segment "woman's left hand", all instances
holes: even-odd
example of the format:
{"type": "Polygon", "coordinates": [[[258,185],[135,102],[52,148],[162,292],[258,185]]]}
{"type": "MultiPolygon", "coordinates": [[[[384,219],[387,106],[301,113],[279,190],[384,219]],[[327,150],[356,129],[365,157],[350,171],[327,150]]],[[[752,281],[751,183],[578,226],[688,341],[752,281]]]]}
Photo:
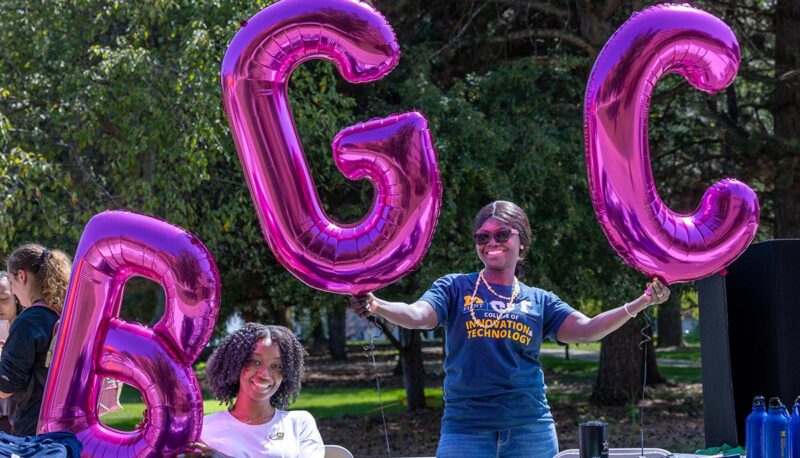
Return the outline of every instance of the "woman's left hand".
{"type": "Polygon", "coordinates": [[[668,300],[670,295],[670,291],[668,287],[662,283],[660,281],[658,278],[654,278],[652,282],[647,284],[647,288],[645,293],[649,299],[649,305],[655,305],[663,303],[668,300]]]}

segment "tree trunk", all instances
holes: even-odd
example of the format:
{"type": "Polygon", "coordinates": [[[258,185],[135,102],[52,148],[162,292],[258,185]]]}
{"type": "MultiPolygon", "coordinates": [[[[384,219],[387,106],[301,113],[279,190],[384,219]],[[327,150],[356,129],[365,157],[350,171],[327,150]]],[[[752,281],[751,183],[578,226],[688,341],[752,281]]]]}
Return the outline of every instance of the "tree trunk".
{"type": "Polygon", "coordinates": [[[392,372],[393,376],[399,376],[403,375],[403,365],[404,367],[403,359],[398,355],[397,360],[394,368],[392,372]]]}
{"type": "Polygon", "coordinates": [[[632,320],[602,340],[597,379],[590,400],[594,403],[601,405],[623,405],[637,401],[641,396],[642,388],[643,354],[639,347],[641,324],[639,320],[632,320]]]}
{"type": "Polygon", "coordinates": [[[659,348],[684,346],[682,331],[681,312],[680,308],[682,292],[679,288],[674,288],[668,301],[658,306],[658,346],[659,348]]]}
{"type": "Polygon", "coordinates": [[[336,306],[329,310],[327,315],[329,335],[329,348],[332,361],[347,361],[346,344],[346,307],[336,306]]]}
{"type": "MultiPolygon", "coordinates": [[[[646,345],[647,349],[646,383],[646,384],[651,385],[665,383],[666,381],[660,374],[657,362],[657,357],[653,338],[653,329],[651,325],[645,332],[650,338],[646,345]]],[[[639,343],[645,338],[640,334],[639,343]]],[[[640,380],[644,378],[640,376],[640,380]]],[[[637,345],[637,350],[638,348],[640,345],[637,345]]],[[[640,352],[644,350],[639,349],[640,352]]]]}
{"type": "Polygon", "coordinates": [[[406,389],[406,394],[408,402],[407,411],[412,411],[427,408],[425,401],[424,387],[425,383],[425,377],[420,331],[413,330],[401,329],[400,335],[402,347],[400,354],[403,365],[403,372],[404,382],[406,389]]]}
{"type": "Polygon", "coordinates": [[[312,338],[311,353],[316,354],[322,354],[325,349],[329,347],[329,342],[324,333],[323,325],[320,319],[315,319],[312,326],[311,337],[312,338]]]}
{"type": "Polygon", "coordinates": [[[379,318],[376,322],[383,332],[400,354],[400,361],[403,368],[404,382],[408,403],[407,410],[410,411],[427,408],[424,394],[425,382],[421,335],[419,331],[408,330],[401,327],[399,340],[392,334],[391,329],[384,319],[379,318]]]}
{"type": "Polygon", "coordinates": [[[775,217],[775,238],[788,238],[800,236],[800,189],[800,112],[800,0],[778,0],[775,12],[775,59],[776,73],[775,100],[773,112],[775,136],[783,141],[783,151],[776,151],[777,156],[776,173],[773,193],[775,217]]]}

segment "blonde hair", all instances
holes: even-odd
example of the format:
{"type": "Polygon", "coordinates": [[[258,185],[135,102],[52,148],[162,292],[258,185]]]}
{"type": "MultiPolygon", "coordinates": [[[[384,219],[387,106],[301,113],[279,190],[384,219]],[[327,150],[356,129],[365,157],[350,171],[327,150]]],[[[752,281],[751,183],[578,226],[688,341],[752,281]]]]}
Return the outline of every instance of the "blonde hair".
{"type": "Polygon", "coordinates": [[[40,298],[52,309],[60,314],[63,306],[71,270],[71,260],[67,254],[57,249],[51,250],[36,244],[26,244],[14,250],[7,260],[7,268],[9,272],[15,275],[22,269],[29,273],[31,277],[31,285],[34,298],[40,298]]]}

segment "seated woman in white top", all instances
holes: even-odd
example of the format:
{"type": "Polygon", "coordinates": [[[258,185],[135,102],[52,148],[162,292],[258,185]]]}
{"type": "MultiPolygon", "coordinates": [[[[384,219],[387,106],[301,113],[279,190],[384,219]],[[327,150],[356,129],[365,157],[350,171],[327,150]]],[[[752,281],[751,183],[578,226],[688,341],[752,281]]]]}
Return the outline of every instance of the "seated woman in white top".
{"type": "Polygon", "coordinates": [[[204,416],[200,445],[196,444],[201,456],[264,457],[296,458],[301,457],[323,458],[325,450],[313,416],[305,411],[286,411],[287,405],[295,400],[300,390],[304,366],[304,349],[291,331],[284,327],[248,323],[241,329],[227,337],[210,357],[206,371],[207,386],[217,399],[228,405],[229,409],[204,416]]]}

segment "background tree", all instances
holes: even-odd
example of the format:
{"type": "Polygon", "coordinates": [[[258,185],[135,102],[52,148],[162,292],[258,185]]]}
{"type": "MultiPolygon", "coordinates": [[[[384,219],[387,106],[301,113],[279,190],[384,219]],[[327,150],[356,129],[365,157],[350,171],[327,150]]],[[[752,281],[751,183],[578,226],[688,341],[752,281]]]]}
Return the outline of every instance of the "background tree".
{"type": "MultiPolygon", "coordinates": [[[[223,277],[223,306],[219,330],[226,316],[286,323],[302,318],[313,323],[340,319],[346,299],[309,289],[278,264],[264,242],[220,103],[219,68],[227,44],[245,20],[270,2],[233,0],[165,0],[141,3],[98,0],[36,2],[5,0],[0,9],[0,192],[0,254],[30,239],[73,251],[88,219],[100,210],[122,208],[158,216],[198,234],[214,255],[223,277]]],[[[383,81],[361,86],[348,85],[327,62],[307,62],[295,70],[289,87],[293,113],[323,205],[328,214],[340,221],[355,221],[368,211],[373,196],[367,182],[349,182],[334,168],[329,145],[337,131],[358,121],[419,107],[428,116],[439,156],[444,184],[443,206],[433,243],[419,270],[379,293],[388,297],[415,299],[441,274],[480,268],[470,237],[472,216],[490,200],[505,199],[519,203],[529,214],[536,235],[524,281],[552,290],[588,314],[616,306],[639,293],[646,280],[619,261],[596,223],[587,192],[583,154],[582,105],[584,88],[595,57],[611,33],[635,11],[656,2],[565,0],[462,0],[446,2],[375,1],[395,29],[404,52],[399,67],[383,81]]],[[[651,108],[650,140],[653,168],[661,197],[676,211],[692,211],[704,189],[723,176],[739,176],[758,191],[763,212],[759,239],[800,235],[798,126],[798,0],[696,2],[733,26],[742,47],[742,66],[736,82],[721,95],[703,95],[674,75],[660,80],[651,108]]],[[[640,356],[620,363],[629,350],[639,352],[637,332],[615,332],[604,340],[595,399],[618,403],[638,398],[643,362],[640,356]]],[[[145,282],[130,289],[141,297],[125,308],[137,322],[152,320],[159,287],[145,282]]],[[[408,365],[408,384],[417,385],[421,377],[408,365]]]]}

